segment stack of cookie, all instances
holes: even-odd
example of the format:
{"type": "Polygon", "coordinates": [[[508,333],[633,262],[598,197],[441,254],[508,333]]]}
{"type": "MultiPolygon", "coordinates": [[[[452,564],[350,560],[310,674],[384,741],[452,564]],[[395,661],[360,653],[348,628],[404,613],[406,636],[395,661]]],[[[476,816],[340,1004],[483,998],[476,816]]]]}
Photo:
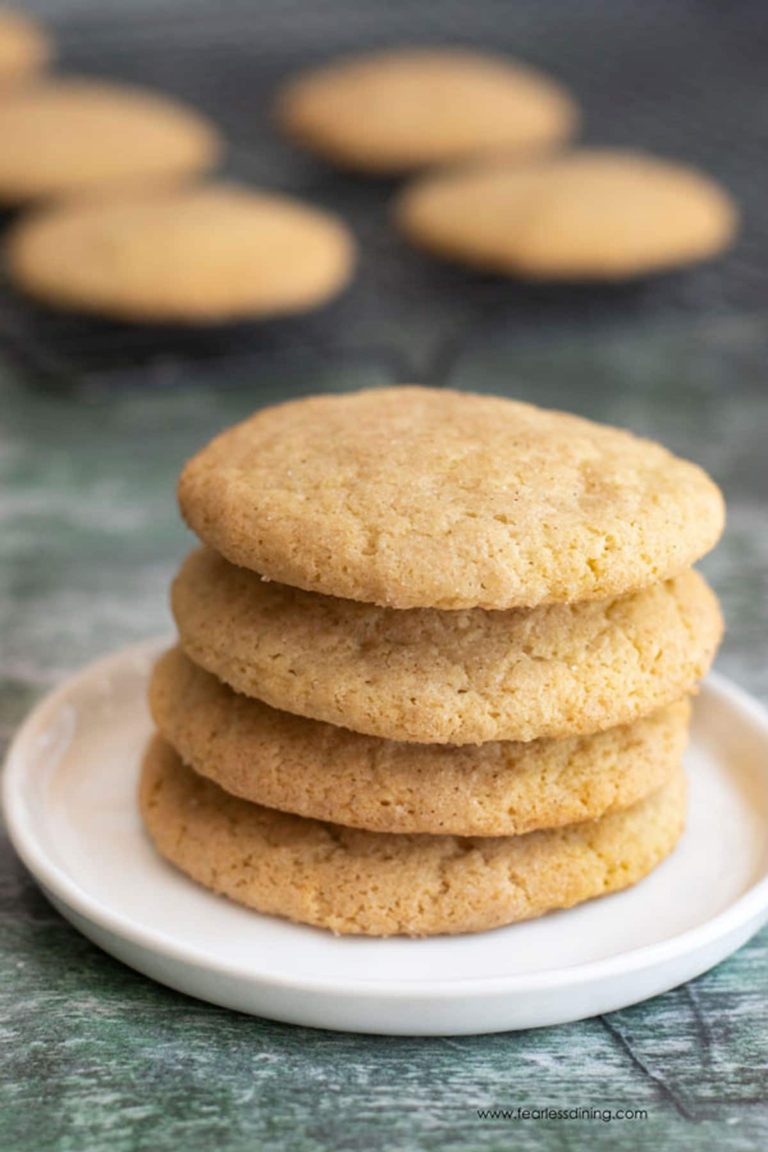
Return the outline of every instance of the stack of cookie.
{"type": "Polygon", "coordinates": [[[206,546],[186,559],[172,589],[181,646],[165,654],[154,669],[150,697],[158,733],[147,751],[142,776],[140,809],[159,853],[204,885],[254,909],[344,933],[421,935],[478,931],[538,915],[632,885],[671,852],[684,826],[685,788],[682,764],[691,695],[712,661],[722,629],[715,595],[689,565],[715,544],[723,525],[720,491],[699,468],[625,432],[500,398],[406,387],[302,400],[263,411],[209,443],[183,470],[179,490],[182,513],[206,546]]]}

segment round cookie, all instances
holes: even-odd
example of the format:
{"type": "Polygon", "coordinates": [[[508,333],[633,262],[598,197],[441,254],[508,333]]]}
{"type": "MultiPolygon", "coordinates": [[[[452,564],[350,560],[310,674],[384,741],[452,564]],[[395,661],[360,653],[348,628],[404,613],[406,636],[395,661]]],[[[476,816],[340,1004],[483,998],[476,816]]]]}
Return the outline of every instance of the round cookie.
{"type": "MultiPolygon", "coordinates": [[[[0,87],[26,79],[43,69],[52,54],[52,48],[49,38],[41,26],[30,16],[14,9],[0,8],[0,87]]],[[[4,92],[3,99],[8,95],[4,92]]]]}
{"type": "Polygon", "coordinates": [[[711,664],[723,627],[716,599],[700,575],[693,571],[624,598],[501,613],[476,610],[448,613],[432,610],[395,611],[308,593],[260,580],[257,575],[231,565],[208,549],[190,555],[173,584],[172,606],[184,650],[193,661],[244,694],[256,697],[274,707],[390,740],[460,744],[501,740],[522,741],[590,733],[633,721],[691,692],[711,664]]]}
{"type": "Polygon", "coordinates": [[[56,306],[144,322],[217,322],[305,310],[318,306],[341,290],[352,273],[354,245],[344,225],[331,215],[286,197],[224,184],[161,190],[134,196],[57,206],[21,222],[9,239],[9,275],[28,293],[56,306]]]}
{"type": "Polygon", "coordinates": [[[595,821],[521,836],[486,839],[420,835],[403,836],[357,830],[277,812],[232,796],[186,767],[168,744],[156,737],[146,752],[141,778],[140,808],[147,831],[161,855],[200,884],[256,910],[346,934],[419,936],[476,932],[527,919],[628,887],[644,877],[672,851],[683,829],[685,817],[685,776],[679,768],[661,789],[633,807],[595,821]]]}
{"type": "Polygon", "coordinates": [[[305,399],[262,410],[214,439],[185,466],[178,486],[182,514],[193,531],[232,562],[289,585],[330,595],[405,609],[415,607],[504,609],[614,596],[663,580],[688,567],[715,544],[723,528],[724,509],[720,491],[701,469],[649,441],[571,415],[497,397],[418,387],[389,388],[305,399]]]}
{"type": "Polygon", "coordinates": [[[390,174],[488,152],[525,153],[557,145],[574,133],[578,120],[577,106],[563,88],[549,77],[516,61],[464,50],[436,48],[387,51],[343,60],[302,76],[286,86],[278,98],[277,117],[284,130],[298,142],[341,165],[374,174],[390,174]]]}
{"type": "Polygon", "coordinates": [[[218,157],[221,145],[217,132],[206,118],[165,95],[133,87],[83,78],[51,78],[3,95],[0,105],[0,204],[11,205],[39,199],[73,196],[129,186],[174,182],[209,169],[218,157]]]}
{"type": "Polygon", "coordinates": [[[500,742],[461,747],[396,743],[356,734],[345,729],[285,713],[237,693],[189,661],[178,648],[165,653],[155,667],[150,686],[150,708],[160,734],[198,774],[206,776],[232,794],[267,807],[376,832],[506,836],[593,819],[630,806],[660,787],[682,760],[690,709],[687,701],[678,702],[634,724],[591,736],[528,743],[500,742]]]}
{"type": "Polygon", "coordinates": [[[426,178],[406,189],[396,205],[396,220],[408,239],[442,256],[501,273],[534,279],[571,280],[621,279],[663,270],[714,256],[730,243],[737,225],[737,212],[729,195],[709,177],[687,166],[634,152],[585,150],[528,164],[499,163],[426,178]]]}

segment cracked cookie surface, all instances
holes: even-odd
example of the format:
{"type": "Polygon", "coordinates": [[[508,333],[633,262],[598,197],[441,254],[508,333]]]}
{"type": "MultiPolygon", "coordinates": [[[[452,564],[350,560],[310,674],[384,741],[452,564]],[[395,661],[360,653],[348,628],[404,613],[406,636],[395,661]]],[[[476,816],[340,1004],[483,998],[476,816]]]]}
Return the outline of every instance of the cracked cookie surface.
{"type": "Polygon", "coordinates": [[[418,387],[392,387],[338,396],[313,397],[269,408],[217,436],[184,467],[178,487],[184,519],[200,538],[231,561],[270,579],[311,591],[403,609],[416,607],[504,609],[618,596],[675,576],[716,544],[725,514],[720,491],[701,469],[649,441],[571,415],[497,397],[418,387]]]}
{"type": "Polygon", "coordinates": [[[252,909],[346,934],[419,936],[476,932],[527,919],[628,887],[643,878],[672,851],[683,829],[685,816],[685,775],[679,769],[660,790],[631,808],[591,822],[519,836],[487,839],[420,835],[397,836],[353,829],[282,813],[233,797],[187,768],[169,745],[157,736],[146,751],[140,786],[140,806],[146,829],[161,855],[197,882],[252,909]]]}
{"type": "Polygon", "coordinates": [[[178,648],[163,654],[153,670],[149,696],[152,716],[162,736],[196,772],[246,800],[299,815],[379,832],[448,834],[484,836],[512,835],[588,820],[628,807],[660,787],[682,760],[690,708],[687,701],[680,701],[642,720],[592,736],[527,743],[497,742],[463,747],[399,743],[360,735],[345,729],[282,712],[237,693],[189,661],[178,648]]]}
{"type": "Polygon", "coordinates": [[[468,744],[499,740],[521,741],[590,733],[630,722],[692,692],[711,664],[723,628],[716,598],[698,573],[688,570],[672,580],[618,599],[500,612],[479,609],[451,612],[423,609],[400,611],[318,595],[269,582],[205,549],[189,555],[173,585],[172,604],[183,648],[192,660],[240,692],[259,698],[273,707],[386,739],[427,743],[468,744]]]}

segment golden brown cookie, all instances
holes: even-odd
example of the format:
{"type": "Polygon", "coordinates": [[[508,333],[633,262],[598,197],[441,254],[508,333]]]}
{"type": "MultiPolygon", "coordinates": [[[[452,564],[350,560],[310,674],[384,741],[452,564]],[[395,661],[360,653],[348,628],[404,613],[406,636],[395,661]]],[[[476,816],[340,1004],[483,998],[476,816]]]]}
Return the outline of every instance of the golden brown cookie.
{"type": "Polygon", "coordinates": [[[672,851],[683,829],[685,817],[685,778],[681,769],[657,792],[629,809],[590,822],[520,836],[486,839],[420,835],[393,835],[357,830],[277,812],[232,796],[186,767],[171,747],[158,737],[148,747],[141,776],[140,805],[145,825],[159,853],[200,884],[256,910],[346,934],[419,936],[475,932],[530,918],[628,887],[644,877],[672,851]]]}
{"type": "Polygon", "coordinates": [[[553,79],[516,61],[466,50],[433,48],[386,51],[338,61],[294,80],[279,95],[277,114],[281,127],[301,144],[342,165],[376,174],[393,173],[488,152],[525,153],[552,147],[573,135],[579,118],[575,102],[553,79]]]}
{"type": "Polygon", "coordinates": [[[397,611],[313,594],[261,581],[257,575],[232,566],[208,549],[191,554],[173,584],[172,604],[183,648],[193,661],[244,694],[256,697],[273,707],[390,740],[460,744],[505,740],[521,741],[590,733],[633,721],[693,691],[711,663],[723,629],[717,600],[700,575],[692,571],[628,597],[506,612],[413,610],[397,611]]]}
{"type": "Polygon", "coordinates": [[[593,736],[519,743],[492,743],[476,746],[415,745],[382,740],[276,710],[233,691],[174,649],[164,654],[154,669],[150,689],[150,708],[160,734],[198,774],[208,777],[228,792],[267,807],[376,832],[452,834],[464,836],[507,836],[593,819],[630,806],[662,786],[682,760],[690,709],[687,700],[675,703],[645,719],[593,736]]]}
{"type": "Polygon", "coordinates": [[[417,387],[392,387],[349,394],[309,398],[266,409],[215,438],[186,465],[179,483],[180,508],[191,529],[228,559],[282,583],[331,595],[400,608],[429,607],[506,609],[619,595],[674,576],[715,545],[723,528],[722,494],[701,469],[649,441],[570,415],[496,397],[417,387]]]}
{"type": "MultiPolygon", "coordinates": [[[[48,36],[40,24],[27,14],[17,10],[8,8],[0,8],[0,87],[26,79],[38,72],[46,65],[52,54],[52,45],[48,36]]],[[[3,99],[7,97],[7,92],[3,92],[3,99]]]]}
{"type": "Polygon", "coordinates": [[[311,309],[339,292],[352,274],[354,245],[344,225],[332,215],[286,197],[226,184],[212,184],[202,187],[166,190],[55,207],[21,222],[9,241],[9,270],[18,286],[51,305],[144,322],[217,322],[311,309]]]}
{"type": "Polygon", "coordinates": [[[415,243],[445,257],[503,273],[537,279],[620,279],[666,269],[711,257],[729,245],[737,225],[737,211],[729,195],[713,180],[688,166],[629,151],[584,150],[527,164],[497,163],[425,178],[405,190],[396,206],[396,219],[404,234],[415,243]]]}
{"type": "Polygon", "coordinates": [[[8,205],[47,198],[99,193],[128,186],[172,183],[209,169],[218,157],[221,140],[207,118],[163,94],[119,84],[82,78],[52,78],[4,94],[0,107],[0,203],[8,205]]]}

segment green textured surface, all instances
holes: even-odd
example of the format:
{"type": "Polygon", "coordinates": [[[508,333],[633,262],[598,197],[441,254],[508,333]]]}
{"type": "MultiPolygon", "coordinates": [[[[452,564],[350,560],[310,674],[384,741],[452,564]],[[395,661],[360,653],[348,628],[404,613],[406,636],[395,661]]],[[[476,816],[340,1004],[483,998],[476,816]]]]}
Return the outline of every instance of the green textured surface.
{"type": "MultiPolygon", "coordinates": [[[[191,1001],[125,969],[77,935],[47,904],[3,840],[0,850],[0,995],[2,1002],[2,1148],[17,1152],[221,1149],[553,1149],[609,1148],[754,1149],[768,1146],[768,932],[761,933],[729,961],[689,985],[645,1004],[584,1023],[535,1032],[454,1039],[389,1039],[316,1032],[250,1018],[191,1001]],[[647,1108],[645,1121],[480,1121],[477,1108],[515,1107],[647,1108]]],[[[54,392],[4,369],[0,377],[2,528],[0,535],[0,723],[6,738],[37,697],[89,658],[167,628],[166,586],[189,541],[176,516],[173,480],[184,457],[219,427],[270,400],[305,391],[391,383],[386,363],[326,364],[320,373],[309,359],[290,357],[256,369],[198,366],[183,387],[165,372],[102,379],[54,392]]],[[[765,452],[768,400],[763,377],[767,346],[763,322],[744,318],[601,332],[519,344],[468,342],[449,373],[450,381],[556,404],[653,434],[707,466],[725,487],[731,513],[725,541],[704,567],[723,599],[730,628],[718,666],[765,700],[768,695],[766,659],[768,524],[765,452]]]]}

